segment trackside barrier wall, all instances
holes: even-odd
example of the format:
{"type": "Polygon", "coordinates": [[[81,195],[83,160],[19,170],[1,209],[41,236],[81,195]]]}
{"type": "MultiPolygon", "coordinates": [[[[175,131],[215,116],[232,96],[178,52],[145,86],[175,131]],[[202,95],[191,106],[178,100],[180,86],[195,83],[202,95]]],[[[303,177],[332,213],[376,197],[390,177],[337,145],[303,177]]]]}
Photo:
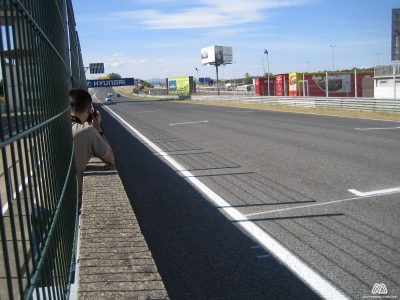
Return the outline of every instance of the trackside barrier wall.
{"type": "Polygon", "coordinates": [[[396,112],[400,112],[400,99],[386,99],[364,98],[329,98],[297,97],[271,97],[241,96],[196,96],[192,95],[192,100],[219,101],[233,101],[257,103],[262,103],[274,105],[283,105],[318,108],[330,108],[348,110],[373,111],[396,112]]]}

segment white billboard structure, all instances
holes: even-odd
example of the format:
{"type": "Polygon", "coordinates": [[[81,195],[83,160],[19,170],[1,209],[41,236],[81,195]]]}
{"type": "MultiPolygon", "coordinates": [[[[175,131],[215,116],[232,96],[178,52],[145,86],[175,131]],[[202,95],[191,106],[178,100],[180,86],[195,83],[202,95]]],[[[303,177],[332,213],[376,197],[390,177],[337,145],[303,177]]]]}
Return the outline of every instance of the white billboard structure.
{"type": "Polygon", "coordinates": [[[233,64],[233,56],[232,47],[222,46],[209,46],[211,47],[202,48],[201,51],[201,59],[202,65],[215,65],[216,69],[216,76],[217,92],[219,96],[218,70],[219,65],[233,64]]]}
{"type": "Polygon", "coordinates": [[[229,64],[233,63],[233,60],[232,47],[222,46],[212,46],[205,48],[201,49],[201,54],[202,64],[205,65],[222,65],[229,64]]]}

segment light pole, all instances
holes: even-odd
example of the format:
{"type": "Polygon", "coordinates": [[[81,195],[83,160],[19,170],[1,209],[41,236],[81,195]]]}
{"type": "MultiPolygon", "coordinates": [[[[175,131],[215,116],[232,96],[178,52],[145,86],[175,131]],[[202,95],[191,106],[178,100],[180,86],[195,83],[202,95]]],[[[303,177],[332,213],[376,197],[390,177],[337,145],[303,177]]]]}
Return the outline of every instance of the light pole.
{"type": "Polygon", "coordinates": [[[376,55],[377,55],[378,65],[380,65],[380,57],[381,53],[379,52],[377,52],[376,55]]]}
{"type": "Polygon", "coordinates": [[[309,71],[309,66],[310,62],[307,61],[305,62],[306,66],[306,73],[310,72],[309,71]]]}
{"type": "Polygon", "coordinates": [[[335,69],[335,65],[334,67],[335,64],[334,57],[334,48],[338,46],[336,44],[334,45],[330,45],[330,46],[332,49],[332,71],[336,70],[335,69]]]}
{"type": "Polygon", "coordinates": [[[269,54],[267,50],[265,48],[264,53],[265,55],[266,53],[267,59],[267,73],[268,71],[267,76],[268,92],[268,96],[270,96],[270,77],[269,62],[269,54]]]}
{"type": "Polygon", "coordinates": [[[265,69],[265,59],[263,58],[261,59],[263,63],[263,73],[262,77],[264,77],[266,72],[265,69]]]}
{"type": "Polygon", "coordinates": [[[199,84],[199,71],[197,67],[195,69],[197,73],[197,81],[199,84]]]}

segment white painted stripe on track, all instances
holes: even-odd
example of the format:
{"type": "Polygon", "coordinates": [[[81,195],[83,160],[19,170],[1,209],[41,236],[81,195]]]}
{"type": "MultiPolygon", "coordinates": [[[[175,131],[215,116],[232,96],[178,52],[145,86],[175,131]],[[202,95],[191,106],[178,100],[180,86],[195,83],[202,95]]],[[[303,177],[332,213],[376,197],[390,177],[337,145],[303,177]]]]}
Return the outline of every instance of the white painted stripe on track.
{"type": "Polygon", "coordinates": [[[255,112],[252,110],[228,110],[225,112],[255,112]]]}
{"type": "MultiPolygon", "coordinates": [[[[8,211],[9,207],[8,200],[2,207],[2,215],[4,216],[7,211],[8,211]]],[[[19,193],[21,192],[23,188],[23,184],[20,184],[16,192],[13,193],[13,199],[14,201],[17,197],[17,193],[19,193]]],[[[24,180],[25,186],[27,186],[29,181],[28,180],[28,179],[25,175],[24,180]]],[[[39,160],[38,166],[40,166],[43,159],[43,158],[39,160]]],[[[30,177],[33,177],[33,172],[31,169],[30,173],[30,177]]]]}
{"type": "Polygon", "coordinates": [[[161,149],[161,148],[151,141],[138,130],[132,126],[120,116],[108,107],[103,105],[103,107],[113,115],[124,125],[128,128],[145,144],[151,148],[161,156],[185,178],[193,186],[210,200],[218,207],[223,207],[222,210],[238,224],[243,229],[261,245],[271,253],[312,289],[318,294],[325,299],[348,299],[348,297],[320,274],[309,266],[271,236],[254,223],[248,220],[244,215],[234,208],[221,197],[198,179],[190,172],[186,170],[183,166],[161,149]]]}
{"type": "Polygon", "coordinates": [[[355,128],[355,130],[363,131],[374,130],[389,130],[400,129],[400,126],[396,126],[398,127],[383,127],[367,128],[355,128]]]}
{"type": "Polygon", "coordinates": [[[306,208],[310,208],[314,207],[323,206],[340,203],[358,200],[380,196],[388,195],[398,193],[400,192],[400,188],[395,188],[397,189],[392,189],[384,190],[380,191],[380,193],[373,192],[363,193],[353,189],[347,190],[350,192],[358,196],[356,197],[351,198],[336,200],[328,201],[319,203],[303,205],[285,208],[279,209],[260,212],[248,214],[244,215],[247,217],[251,217],[255,216],[281,212],[294,210],[306,208]],[[386,192],[381,192],[384,191],[386,192]]]}
{"type": "Polygon", "coordinates": [[[189,122],[177,123],[173,123],[169,124],[170,126],[181,125],[191,124],[202,123],[208,123],[208,120],[205,120],[201,121],[195,121],[189,122]]]}
{"type": "Polygon", "coordinates": [[[137,112],[138,114],[147,113],[155,112],[159,112],[162,110],[149,110],[145,111],[141,111],[137,112]]]}
{"type": "Polygon", "coordinates": [[[398,193],[400,192],[400,187],[396,187],[398,188],[392,188],[380,190],[378,190],[367,192],[361,192],[355,189],[349,189],[348,191],[358,196],[363,197],[369,197],[383,195],[389,194],[398,193]]]}

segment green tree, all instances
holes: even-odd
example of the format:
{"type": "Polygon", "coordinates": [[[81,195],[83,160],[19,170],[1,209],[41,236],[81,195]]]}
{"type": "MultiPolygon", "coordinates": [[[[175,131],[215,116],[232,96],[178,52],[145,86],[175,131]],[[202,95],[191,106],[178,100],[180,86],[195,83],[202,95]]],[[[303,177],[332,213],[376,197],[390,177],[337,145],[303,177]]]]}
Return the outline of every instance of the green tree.
{"type": "Polygon", "coordinates": [[[244,83],[247,84],[252,84],[253,82],[253,77],[248,73],[247,72],[244,76],[244,83]]]}
{"type": "Polygon", "coordinates": [[[121,75],[117,73],[111,73],[107,75],[110,79],[120,79],[121,77],[121,75]]]}

